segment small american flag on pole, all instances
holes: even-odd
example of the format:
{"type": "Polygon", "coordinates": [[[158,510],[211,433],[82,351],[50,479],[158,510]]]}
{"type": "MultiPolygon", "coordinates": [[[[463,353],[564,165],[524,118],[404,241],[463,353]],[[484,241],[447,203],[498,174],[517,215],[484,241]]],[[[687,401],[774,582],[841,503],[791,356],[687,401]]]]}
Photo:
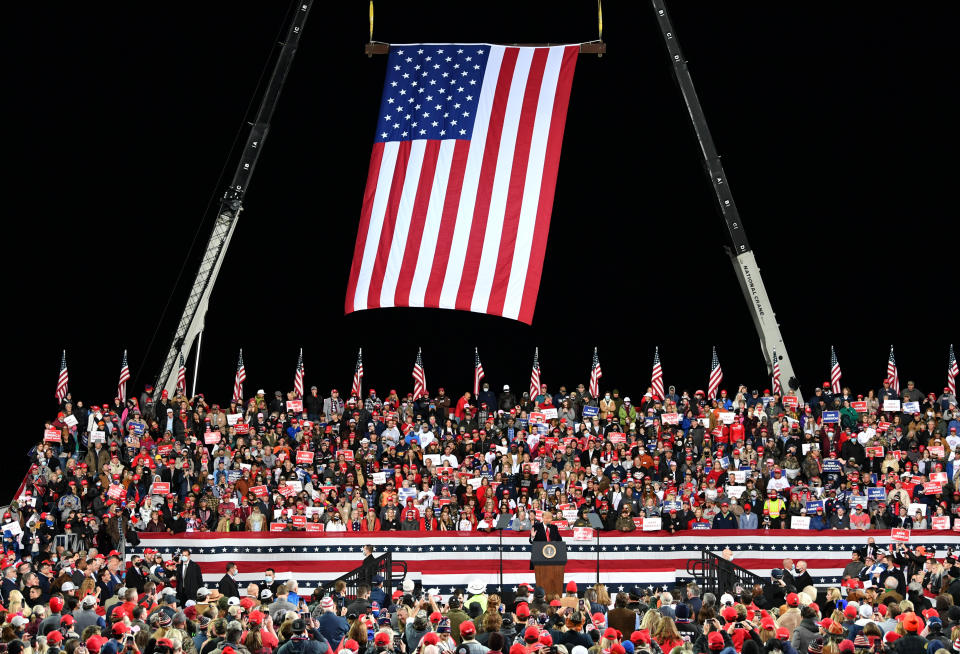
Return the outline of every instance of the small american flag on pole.
{"type": "Polygon", "coordinates": [[[396,306],[446,308],[498,315],[531,324],[541,277],[569,97],[579,46],[523,47],[474,44],[391,45],[345,304],[345,312],[396,306]]]}
{"type": "Polygon", "coordinates": [[[831,346],[831,389],[834,394],[839,393],[841,389],[840,382],[842,375],[841,369],[833,346],[831,346]]]}
{"type": "Polygon", "coordinates": [[[900,387],[897,366],[895,360],[893,344],[891,346],[887,365],[886,378],[890,383],[892,388],[896,393],[900,394],[900,387]]]}
{"type": "Polygon", "coordinates": [[[303,398],[304,392],[304,369],[302,348],[300,348],[297,365],[295,372],[294,383],[294,392],[298,398],[303,398]]]}
{"type": "Polygon", "coordinates": [[[179,353],[179,363],[176,387],[179,390],[185,393],[186,389],[186,373],[185,360],[182,352],[179,353]]]}
{"type": "Polygon", "coordinates": [[[538,346],[535,351],[530,381],[530,400],[533,401],[540,393],[540,387],[541,383],[540,379],[541,371],[539,361],[538,346]]]}
{"type": "Polygon", "coordinates": [[[479,395],[480,385],[480,381],[484,378],[485,374],[479,358],[478,348],[475,348],[475,356],[474,379],[474,395],[475,397],[479,395]]]}
{"type": "Polygon", "coordinates": [[[358,351],[358,355],[351,387],[351,397],[355,397],[359,400],[361,396],[362,386],[362,380],[364,375],[364,371],[362,361],[362,347],[358,351]]]}
{"type": "Polygon", "coordinates": [[[777,356],[775,348],[773,350],[773,363],[772,384],[773,394],[782,394],[782,388],[780,378],[780,367],[779,360],[777,356]]]}
{"type": "Polygon", "coordinates": [[[717,354],[716,347],[714,347],[712,357],[711,368],[709,378],[707,395],[708,399],[715,399],[717,396],[717,391],[723,378],[723,374],[717,354]]]}
{"type": "Polygon", "coordinates": [[[125,349],[124,351],[118,385],[117,397],[124,403],[126,399],[126,385],[131,377],[128,365],[127,352],[125,349]]]}
{"type": "Polygon", "coordinates": [[[413,369],[412,375],[414,380],[414,399],[417,399],[427,394],[427,387],[425,379],[425,373],[422,360],[422,352],[420,348],[418,348],[418,352],[413,369]]]}
{"type": "Polygon", "coordinates": [[[239,355],[233,390],[232,401],[236,403],[242,402],[243,398],[243,383],[246,378],[245,366],[244,366],[241,347],[239,355]]]}
{"type": "Polygon", "coordinates": [[[655,349],[655,355],[652,369],[651,386],[654,399],[658,399],[662,400],[664,397],[664,390],[663,375],[660,358],[659,357],[659,351],[658,346],[655,349]]]}
{"type": "Polygon", "coordinates": [[[599,394],[599,380],[602,376],[602,371],[598,356],[598,349],[596,346],[594,350],[590,377],[589,392],[590,396],[595,399],[599,394]]]}
{"type": "MultiPolygon", "coordinates": [[[[56,388],[56,400],[61,403],[68,393],[68,384],[69,378],[65,355],[65,350],[63,350],[62,355],[58,380],[56,388]]],[[[951,355],[952,353],[952,346],[951,348],[951,355]]]]}
{"type": "MultiPolygon", "coordinates": [[[[947,383],[947,387],[950,393],[956,395],[956,378],[960,373],[960,372],[952,343],[949,348],[948,360],[947,383]]],[[[64,373],[65,371],[65,362],[64,365],[64,373]]]]}

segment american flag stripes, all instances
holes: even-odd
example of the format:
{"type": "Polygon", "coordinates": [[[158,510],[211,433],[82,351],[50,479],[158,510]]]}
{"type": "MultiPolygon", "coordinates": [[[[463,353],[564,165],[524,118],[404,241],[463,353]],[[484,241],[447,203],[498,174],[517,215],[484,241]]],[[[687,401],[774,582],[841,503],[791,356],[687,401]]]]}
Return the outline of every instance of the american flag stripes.
{"type": "Polygon", "coordinates": [[[890,382],[892,389],[899,394],[900,390],[900,386],[897,367],[895,360],[893,344],[891,346],[887,365],[886,380],[890,382]]]}
{"type": "Polygon", "coordinates": [[[417,399],[427,394],[427,387],[425,379],[425,373],[422,360],[422,352],[420,348],[418,348],[418,352],[413,369],[412,375],[414,380],[414,399],[417,399]]]}
{"type": "MultiPolygon", "coordinates": [[[[68,386],[69,378],[65,355],[65,350],[63,350],[55,395],[58,402],[62,402],[68,392],[68,386]]],[[[951,348],[951,355],[952,353],[952,346],[951,348]]]]}
{"type": "Polygon", "coordinates": [[[717,391],[723,378],[723,374],[717,354],[715,346],[713,350],[710,373],[708,382],[707,399],[715,399],[717,396],[717,391]]]}
{"type": "Polygon", "coordinates": [[[533,401],[540,393],[540,387],[541,383],[540,378],[541,372],[539,363],[538,346],[535,351],[530,381],[530,391],[529,389],[530,400],[533,401]]]}
{"type": "Polygon", "coordinates": [[[124,402],[126,401],[126,385],[131,377],[128,365],[127,352],[125,349],[124,351],[118,385],[117,398],[124,402]]]}
{"type": "Polygon", "coordinates": [[[841,369],[833,346],[831,346],[831,370],[830,374],[831,378],[831,389],[834,394],[839,393],[841,390],[840,382],[842,375],[841,369]]]}
{"type": "Polygon", "coordinates": [[[297,365],[295,372],[294,383],[294,392],[298,398],[303,398],[304,394],[304,369],[302,348],[300,348],[297,365]]]}
{"type": "Polygon", "coordinates": [[[664,399],[664,388],[662,367],[659,356],[659,350],[656,346],[652,370],[651,383],[653,397],[656,399],[664,399]]]}
{"type": "Polygon", "coordinates": [[[180,351],[179,358],[179,363],[176,387],[177,389],[186,393],[186,371],[184,355],[180,351]]]}
{"type": "Polygon", "coordinates": [[[233,402],[240,403],[243,401],[243,383],[246,378],[246,374],[243,361],[242,350],[241,348],[239,355],[233,390],[232,399],[233,402]]]}
{"type": "Polygon", "coordinates": [[[536,303],[550,221],[566,113],[579,46],[512,47],[477,44],[392,45],[345,302],[345,313],[373,308],[401,306],[457,309],[502,316],[530,324],[536,303]]]}
{"type": "Polygon", "coordinates": [[[781,374],[779,360],[777,356],[775,348],[773,350],[773,361],[772,384],[772,390],[773,394],[782,394],[782,389],[780,375],[781,374]]]}
{"type": "MultiPolygon", "coordinates": [[[[960,372],[952,343],[949,348],[947,378],[947,387],[950,393],[956,395],[956,378],[960,373],[960,372]]],[[[65,362],[64,365],[64,372],[65,370],[65,362]]]]}
{"type": "Polygon", "coordinates": [[[595,399],[599,394],[599,380],[602,376],[602,371],[599,360],[597,346],[594,350],[590,377],[589,392],[590,396],[595,399]]]}
{"type": "MultiPolygon", "coordinates": [[[[378,554],[390,550],[394,560],[406,562],[408,579],[419,580],[425,588],[438,587],[444,597],[476,578],[495,592],[499,583],[500,546],[496,534],[486,535],[475,532],[430,532],[408,531],[347,533],[268,532],[198,532],[182,534],[140,533],[138,546],[127,546],[126,555],[141,554],[147,547],[159,551],[166,560],[187,545],[209,587],[213,587],[223,575],[224,560],[237,561],[241,571],[238,579],[244,582],[262,581],[265,569],[275,569],[280,580],[295,578],[307,590],[355,569],[362,562],[362,546],[372,544],[378,554]]],[[[801,530],[684,531],[672,536],[654,532],[603,532],[600,539],[600,581],[613,591],[666,586],[672,589],[677,582],[689,581],[686,561],[700,558],[704,549],[719,554],[727,545],[734,552],[733,562],[765,578],[787,558],[805,561],[816,586],[838,585],[852,550],[862,548],[870,535],[881,545],[889,543],[889,531],[833,531],[828,539],[820,532],[801,530]]],[[[505,530],[503,537],[504,584],[509,591],[521,583],[533,583],[533,572],[529,570],[530,546],[528,535],[505,530]]],[[[584,586],[596,582],[597,540],[575,541],[567,531],[561,531],[569,551],[563,579],[584,586]]],[[[922,545],[942,558],[957,539],[953,532],[911,531],[911,545],[922,545]]]]}
{"type": "Polygon", "coordinates": [[[475,397],[479,395],[480,387],[480,381],[484,378],[485,374],[479,358],[478,348],[475,348],[474,384],[474,395],[475,397]]]}
{"type": "Polygon", "coordinates": [[[358,351],[358,355],[353,378],[351,390],[351,396],[360,399],[361,397],[362,385],[362,381],[364,374],[362,359],[362,347],[358,351]]]}

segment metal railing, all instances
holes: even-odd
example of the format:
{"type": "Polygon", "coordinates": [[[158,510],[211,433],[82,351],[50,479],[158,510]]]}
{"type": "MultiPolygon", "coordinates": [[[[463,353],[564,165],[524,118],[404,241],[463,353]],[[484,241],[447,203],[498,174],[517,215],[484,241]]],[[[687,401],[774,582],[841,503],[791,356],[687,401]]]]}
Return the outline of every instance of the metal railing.
{"type": "Polygon", "coordinates": [[[387,598],[391,597],[394,588],[401,585],[407,573],[407,564],[403,561],[393,561],[391,552],[389,551],[377,557],[369,564],[365,564],[337,578],[322,584],[318,587],[323,596],[327,596],[332,594],[337,583],[341,581],[345,582],[346,588],[343,594],[346,602],[352,601],[358,594],[358,589],[361,584],[369,584],[373,578],[378,575],[383,578],[383,590],[387,598]]]}
{"type": "Polygon", "coordinates": [[[705,549],[701,554],[701,559],[692,559],[687,561],[687,573],[694,577],[703,592],[711,592],[718,596],[724,593],[734,593],[737,587],[745,589],[750,589],[756,584],[764,585],[765,580],[759,576],[705,549]]]}

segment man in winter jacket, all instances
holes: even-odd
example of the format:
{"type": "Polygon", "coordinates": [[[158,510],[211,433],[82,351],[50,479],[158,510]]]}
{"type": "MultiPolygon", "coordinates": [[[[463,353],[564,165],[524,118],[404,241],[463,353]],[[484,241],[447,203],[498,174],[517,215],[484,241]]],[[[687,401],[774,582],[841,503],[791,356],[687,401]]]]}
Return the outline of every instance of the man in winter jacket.
{"type": "Polygon", "coordinates": [[[790,640],[791,645],[795,648],[798,654],[807,654],[808,646],[813,640],[819,636],[819,628],[816,622],[818,615],[816,611],[810,607],[802,607],[800,610],[801,620],[794,630],[790,640]]]}

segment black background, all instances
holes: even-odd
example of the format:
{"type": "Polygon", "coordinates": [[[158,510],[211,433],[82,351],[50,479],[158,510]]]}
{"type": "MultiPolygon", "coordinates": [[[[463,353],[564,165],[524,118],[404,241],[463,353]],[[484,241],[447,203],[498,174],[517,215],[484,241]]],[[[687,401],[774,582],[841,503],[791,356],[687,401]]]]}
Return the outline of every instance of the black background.
{"type": "MultiPolygon", "coordinates": [[[[648,3],[604,3],[606,57],[580,56],[575,74],[543,278],[533,325],[453,311],[391,309],[342,314],[386,59],[362,55],[368,31],[366,1],[316,2],[210,305],[197,389],[221,403],[229,398],[238,348],[244,347],[249,392],[290,388],[299,346],[304,348],[307,386],[349,388],[357,347],[364,347],[367,389],[411,391],[410,371],[417,347],[422,345],[429,389],[459,393],[471,386],[473,346],[478,346],[490,384],[526,388],[534,345],[539,345],[544,381],[553,388],[587,381],[593,346],[599,346],[605,386],[642,394],[647,387],[654,346],[659,344],[667,383],[692,390],[706,384],[711,345],[717,345],[728,388],[769,385],[757,337],[723,246],[729,241],[701,165],[700,154],[648,3]]],[[[807,393],[828,374],[830,344],[836,345],[846,383],[863,390],[882,381],[889,344],[895,343],[901,378],[915,378],[923,391],[942,389],[948,342],[957,338],[955,187],[955,14],[942,3],[903,4],[671,3],[672,17],[798,375],[807,393]]],[[[103,403],[113,396],[123,348],[129,349],[133,394],[155,380],[209,231],[212,213],[203,209],[224,192],[221,172],[236,137],[242,143],[248,104],[285,19],[286,2],[83,4],[31,3],[7,24],[9,124],[7,266],[9,320],[18,327],[8,340],[8,377],[26,412],[9,439],[16,458],[9,484],[21,479],[21,456],[55,408],[53,396],[61,348],[67,349],[73,396],[103,403]]],[[[374,37],[387,42],[577,42],[597,38],[596,5],[585,2],[379,2],[374,37]]]]}

